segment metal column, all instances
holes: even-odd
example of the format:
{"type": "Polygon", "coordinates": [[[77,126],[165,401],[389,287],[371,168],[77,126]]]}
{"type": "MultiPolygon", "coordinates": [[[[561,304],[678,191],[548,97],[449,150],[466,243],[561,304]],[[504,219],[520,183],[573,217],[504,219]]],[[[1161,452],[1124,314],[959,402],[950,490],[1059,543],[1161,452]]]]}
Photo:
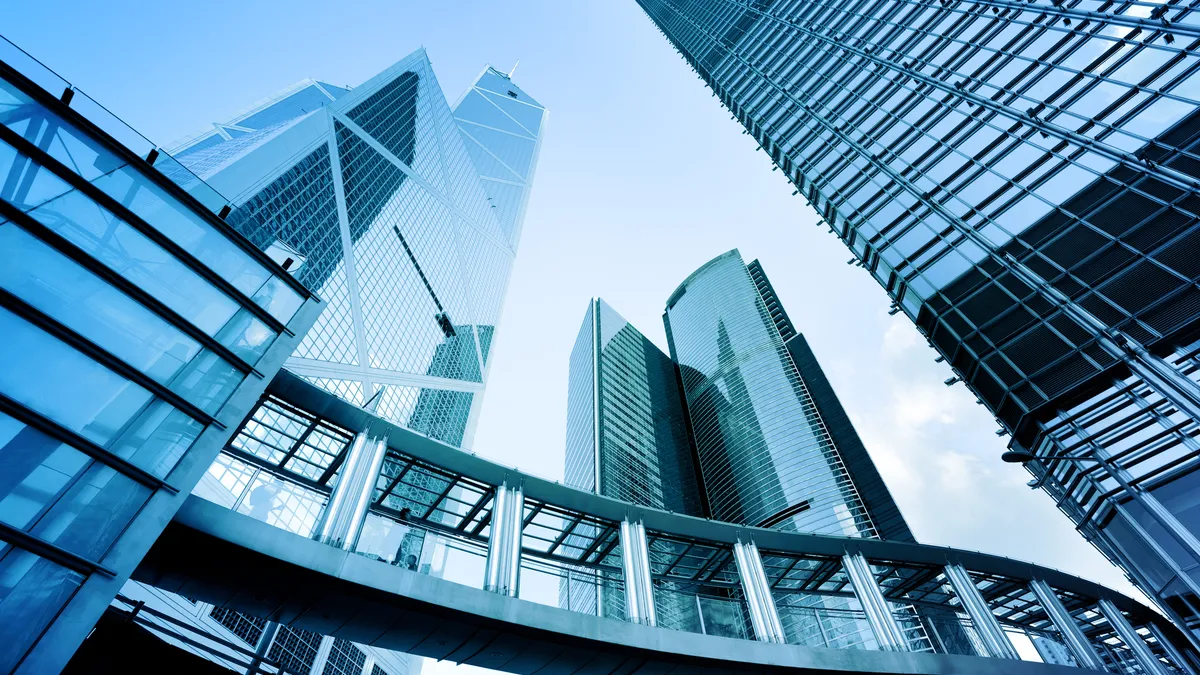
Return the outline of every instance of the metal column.
{"type": "Polygon", "coordinates": [[[360,433],[354,439],[349,448],[334,488],[317,529],[316,540],[347,550],[353,550],[366,518],[387,447],[385,439],[371,438],[365,433],[360,433]]]}
{"type": "Polygon", "coordinates": [[[1100,598],[1099,603],[1099,609],[1132,653],[1144,672],[1148,675],[1168,675],[1167,671],[1142,638],[1128,621],[1120,610],[1108,598],[1100,598]]]}
{"type": "Polygon", "coordinates": [[[1014,645],[1004,632],[998,621],[965,568],[957,564],[949,564],[944,567],[944,573],[959,600],[969,616],[989,656],[993,657],[1020,660],[1014,645]]]}
{"type": "Polygon", "coordinates": [[[626,604],[626,616],[629,622],[652,626],[656,626],[656,614],[651,573],[649,563],[647,542],[644,525],[641,521],[631,521],[627,518],[621,522],[619,530],[620,543],[622,550],[622,566],[626,604]]]}
{"type": "Polygon", "coordinates": [[[908,643],[877,583],[866,559],[860,553],[848,553],[841,560],[849,578],[855,595],[861,604],[869,624],[879,644],[881,650],[890,651],[909,651],[908,643]]]}
{"type": "Polygon", "coordinates": [[[756,639],[765,642],[784,643],[786,640],[757,546],[752,542],[744,542],[739,538],[733,548],[738,573],[756,639]]]}
{"type": "Polygon", "coordinates": [[[521,544],[524,522],[524,502],[523,491],[520,485],[512,486],[506,481],[496,491],[492,507],[484,586],[485,590],[513,597],[518,596],[521,553],[521,544]]]}
{"type": "Polygon", "coordinates": [[[1145,626],[1155,638],[1159,644],[1178,668],[1183,672],[1188,673],[1195,673],[1192,662],[1187,657],[1159,626],[1152,621],[1145,626]]]}
{"type": "Polygon", "coordinates": [[[1037,597],[1039,602],[1060,634],[1079,666],[1096,670],[1105,671],[1104,664],[1072,617],[1053,590],[1044,580],[1036,579],[1030,582],[1029,587],[1037,597]]]}

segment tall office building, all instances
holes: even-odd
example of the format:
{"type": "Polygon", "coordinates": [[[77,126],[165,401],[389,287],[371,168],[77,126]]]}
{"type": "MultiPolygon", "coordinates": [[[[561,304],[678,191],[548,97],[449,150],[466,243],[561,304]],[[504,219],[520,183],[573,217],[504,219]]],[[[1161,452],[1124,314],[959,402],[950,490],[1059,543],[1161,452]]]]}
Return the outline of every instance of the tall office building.
{"type": "Polygon", "coordinates": [[[1200,522],[1194,514],[1200,404],[1195,344],[1200,321],[1197,257],[1200,173],[1197,59],[1191,54],[1200,36],[1191,4],[1052,2],[835,0],[821,4],[791,0],[638,0],[642,8],[868,272],[874,276],[1008,432],[1015,452],[1080,458],[1036,460],[1027,465],[1079,529],[1182,626],[1200,628],[1200,583],[1192,572],[1200,563],[1200,522]]]}
{"type": "MultiPolygon", "coordinates": [[[[591,299],[570,357],[567,393],[567,424],[564,481],[567,485],[631,503],[696,516],[706,515],[675,367],[671,359],[601,298],[591,299]]],[[[573,610],[623,616],[624,595],[618,580],[580,568],[576,577],[560,582],[560,606],[573,610]]],[[[681,609],[665,598],[658,600],[665,625],[681,622],[681,609]]]]}
{"type": "Polygon", "coordinates": [[[881,535],[843,460],[783,340],[797,335],[757,261],[746,266],[736,248],[708,262],[686,279],[667,300],[664,318],[671,354],[678,367],[712,517],[719,520],[796,531],[871,537],[881,535]]]}
{"type": "MultiPolygon", "coordinates": [[[[913,541],[912,535],[803,337],[795,329],[758,261],[745,265],[735,249],[705,264],[680,285],[668,301],[664,321],[672,357],[667,356],[600,298],[591,300],[571,355],[569,369],[565,483],[636,504],[739,523],[797,531],[913,541]]],[[[560,605],[578,611],[623,616],[625,596],[616,579],[580,569],[577,575],[560,583],[560,605]]],[[[701,620],[692,593],[722,594],[721,589],[684,589],[662,581],[656,589],[657,624],[692,631],[701,620]]],[[[841,628],[811,622],[814,609],[854,610],[843,598],[806,599],[803,611],[786,612],[785,630],[792,636],[819,634],[839,640],[841,628]]],[[[951,626],[944,633],[965,638],[951,626]]]]}
{"type": "Polygon", "coordinates": [[[570,358],[569,370],[565,480],[568,485],[627,502],[701,517],[705,514],[674,364],[672,360],[602,299],[591,300],[570,358]]]}
{"type": "Polygon", "coordinates": [[[454,445],[469,445],[488,369],[491,346],[519,236],[545,115],[544,109],[501,72],[487,67],[452,109],[446,102],[423,49],[418,51],[353,89],[307,79],[179,146],[172,155],[237,205],[227,219],[244,235],[279,260],[330,305],[290,359],[287,368],[355,404],[367,404],[380,415],[454,445]]]}

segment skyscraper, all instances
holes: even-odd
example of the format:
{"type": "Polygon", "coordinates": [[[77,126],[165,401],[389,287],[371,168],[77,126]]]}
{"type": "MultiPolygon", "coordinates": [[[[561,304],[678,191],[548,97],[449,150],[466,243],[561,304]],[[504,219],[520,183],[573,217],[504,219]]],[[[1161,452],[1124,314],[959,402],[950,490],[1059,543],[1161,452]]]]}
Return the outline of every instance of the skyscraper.
{"type": "Polygon", "coordinates": [[[664,320],[672,356],[678,365],[712,518],[758,526],[848,536],[878,537],[879,533],[783,341],[796,334],[757,262],[747,267],[736,248],[708,262],[686,279],[667,300],[664,320]]]}
{"type": "MultiPolygon", "coordinates": [[[[688,277],[668,299],[664,320],[671,357],[667,356],[600,298],[591,300],[571,355],[569,370],[565,483],[636,504],[739,523],[795,531],[913,541],[913,537],[803,337],[795,329],[758,260],[745,265],[736,249],[715,258],[688,277]]],[[[560,583],[560,605],[574,610],[621,616],[626,599],[618,581],[582,568],[560,583]]],[[[698,592],[720,598],[721,589],[686,589],[661,581],[656,588],[657,625],[695,631],[701,619],[692,594],[698,592]]],[[[785,629],[789,634],[843,637],[838,626],[818,626],[812,619],[817,610],[855,610],[842,598],[818,598],[787,614],[785,629]]],[[[914,616],[913,622],[944,623],[948,640],[966,641],[960,630],[934,616],[914,616]]]]}
{"type": "MultiPolygon", "coordinates": [[[[567,424],[564,481],[567,485],[635,504],[703,517],[705,511],[675,367],[672,360],[601,298],[591,299],[570,357],[567,393],[567,424]]],[[[615,580],[581,569],[577,577],[560,583],[560,606],[578,611],[598,611],[605,615],[622,615],[623,593],[615,580]]],[[[681,613],[668,601],[660,602],[665,626],[681,613]]]]}
{"type": "Polygon", "coordinates": [[[447,104],[424,51],[420,49],[358,87],[341,87],[307,79],[179,146],[173,155],[236,204],[227,220],[329,302],[329,308],[289,360],[288,369],[353,403],[366,404],[383,416],[455,445],[468,445],[486,377],[494,332],[516,249],[545,116],[545,110],[499,70],[486,68],[452,110],[447,104]]]}
{"type": "Polygon", "coordinates": [[[591,299],[570,360],[567,408],[568,421],[565,480],[566,484],[627,502],[702,517],[704,512],[684,410],[672,360],[600,298],[591,299]]]}
{"type": "Polygon", "coordinates": [[[930,341],[963,380],[1012,437],[1013,456],[1073,457],[1031,461],[1029,469],[1086,536],[1182,625],[1200,628],[1200,584],[1189,571],[1200,564],[1200,526],[1192,514],[1200,407],[1194,344],[1200,323],[1197,256],[1200,172],[1197,62],[1190,51],[1200,36],[1191,6],[1160,4],[1097,5],[1073,0],[1016,4],[1003,0],[926,3],[853,0],[817,3],[720,0],[638,0],[642,8],[789,180],[930,341]]]}

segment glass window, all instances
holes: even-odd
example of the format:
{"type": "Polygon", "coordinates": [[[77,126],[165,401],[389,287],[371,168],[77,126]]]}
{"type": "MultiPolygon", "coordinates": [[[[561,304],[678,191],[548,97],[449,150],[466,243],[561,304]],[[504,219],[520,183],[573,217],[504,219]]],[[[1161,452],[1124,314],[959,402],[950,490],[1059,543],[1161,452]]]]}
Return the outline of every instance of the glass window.
{"type": "Polygon", "coordinates": [[[152,493],[151,489],[105,465],[94,461],[86,472],[68,488],[48,512],[40,518],[31,531],[34,535],[88,559],[100,560],[152,493]]]}
{"type": "Polygon", "coordinates": [[[247,310],[243,309],[215,336],[217,340],[248,363],[253,364],[263,355],[273,342],[276,336],[274,332],[247,310]]]}
{"type": "Polygon", "coordinates": [[[84,580],[83,575],[0,541],[0,672],[11,672],[33,643],[39,637],[84,580]]]}
{"type": "Polygon", "coordinates": [[[170,324],[93,274],[21,229],[9,225],[0,227],[0,286],[162,383],[166,383],[201,350],[198,343],[170,324]]]}
{"type": "Polygon", "coordinates": [[[66,427],[99,444],[105,445],[152,399],[149,393],[5,309],[0,309],[0,335],[4,335],[5,347],[0,353],[0,391],[66,427]]]}
{"type": "Polygon", "coordinates": [[[126,223],[77,192],[69,192],[32,211],[31,215],[158,299],[211,335],[225,325],[238,309],[234,302],[176,259],[126,223]]]}
{"type": "Polygon", "coordinates": [[[247,295],[251,295],[272,276],[267,269],[199,216],[189,210],[132,167],[123,167],[94,181],[95,185],[182,247],[247,295]]]}
{"type": "Polygon", "coordinates": [[[0,81],[0,98],[0,109],[6,113],[0,120],[5,125],[87,180],[92,180],[121,166],[123,162],[86,134],[82,134],[18,90],[10,83],[0,81]]]}
{"type": "Polygon", "coordinates": [[[29,210],[71,189],[67,183],[43,168],[33,163],[25,156],[18,153],[8,144],[0,142],[0,197],[23,210],[29,210]]]}
{"type": "Polygon", "coordinates": [[[112,451],[133,464],[159,478],[166,478],[178,461],[203,430],[204,426],[194,419],[163,401],[157,399],[122,435],[112,446],[112,451]]]}
{"type": "Polygon", "coordinates": [[[66,488],[92,464],[92,460],[82,453],[0,412],[0,521],[20,529],[27,529],[32,522],[54,503],[66,488]]]}
{"type": "Polygon", "coordinates": [[[1166,483],[1159,485],[1150,491],[1194,536],[1200,536],[1200,471],[1193,470],[1166,483]]]}

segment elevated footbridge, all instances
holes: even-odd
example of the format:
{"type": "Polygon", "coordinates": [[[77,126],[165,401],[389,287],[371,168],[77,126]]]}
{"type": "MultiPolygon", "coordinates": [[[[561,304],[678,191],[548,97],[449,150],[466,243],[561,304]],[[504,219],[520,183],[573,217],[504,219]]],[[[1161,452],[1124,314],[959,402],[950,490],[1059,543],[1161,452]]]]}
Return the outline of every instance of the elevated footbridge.
{"type": "Polygon", "coordinates": [[[1195,672],[1189,642],[1156,612],[1126,596],[1061,571],[982,553],[908,543],[803,534],[745,527],[645,508],[577,490],[482,459],[387,422],[284,372],[278,377],[133,576],[139,581],[255,616],[376,647],[515,673],[1065,673],[1064,667],[1021,659],[1035,649],[1095,671],[1141,673],[1195,672]],[[558,606],[546,605],[545,586],[558,586],[558,606]],[[538,599],[522,587],[542,586],[538,599]],[[439,577],[464,575],[466,584],[439,577]]]}

